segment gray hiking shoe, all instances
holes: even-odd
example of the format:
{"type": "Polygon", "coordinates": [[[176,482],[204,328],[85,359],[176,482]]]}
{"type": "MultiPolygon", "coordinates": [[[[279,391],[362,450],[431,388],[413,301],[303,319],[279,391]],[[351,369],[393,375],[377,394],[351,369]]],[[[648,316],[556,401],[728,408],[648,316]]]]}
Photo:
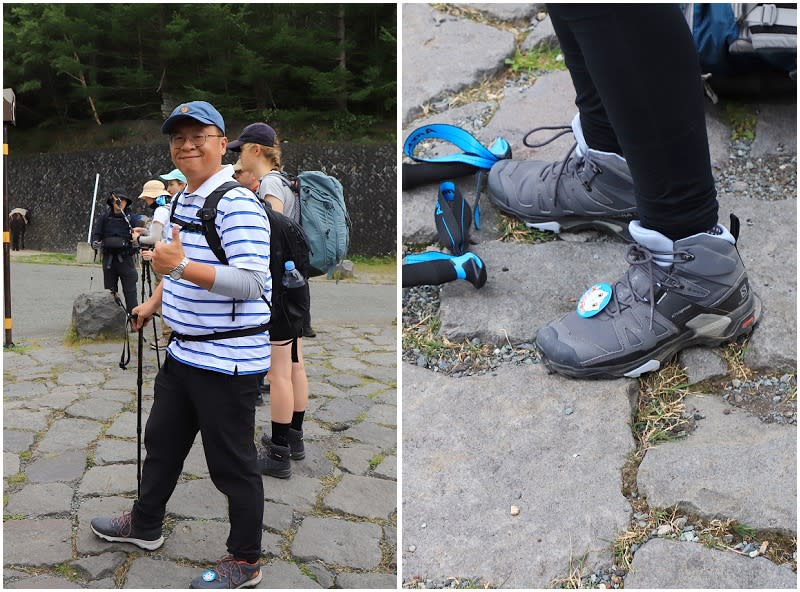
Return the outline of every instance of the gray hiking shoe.
{"type": "Polygon", "coordinates": [[[526,135],[525,145],[532,147],[542,146],[571,131],[575,135],[576,143],[562,162],[507,160],[498,161],[490,171],[488,181],[489,198],[501,211],[519,218],[530,227],[558,233],[592,228],[617,235],[628,241],[632,240],[627,231],[628,222],[635,218],[636,208],[632,177],[626,161],[621,155],[591,149],[586,145],[580,125],[580,117],[576,114],[571,126],[537,128],[528,134],[544,129],[562,130],[559,134],[540,144],[528,144],[526,135]]]}
{"type": "MultiPolygon", "coordinates": [[[[749,285],[746,271],[735,246],[736,238],[723,226],[718,224],[711,231],[694,235],[674,242],[657,232],[643,228],[635,221],[630,224],[630,233],[637,243],[629,246],[625,255],[630,267],[624,276],[612,285],[602,283],[591,287],[580,299],[576,310],[540,329],[536,338],[536,345],[549,369],[568,376],[583,378],[637,377],[644,373],[656,370],[678,351],[693,345],[718,345],[751,332],[761,313],[761,302],[749,285]]],[[[739,221],[732,217],[734,234],[739,221]]]]}
{"type": "Polygon", "coordinates": [[[132,512],[126,512],[119,516],[105,516],[92,518],[90,525],[91,529],[98,537],[110,542],[124,542],[133,544],[145,550],[156,550],[165,542],[160,528],[146,531],[135,528],[132,522],[132,512]]]}

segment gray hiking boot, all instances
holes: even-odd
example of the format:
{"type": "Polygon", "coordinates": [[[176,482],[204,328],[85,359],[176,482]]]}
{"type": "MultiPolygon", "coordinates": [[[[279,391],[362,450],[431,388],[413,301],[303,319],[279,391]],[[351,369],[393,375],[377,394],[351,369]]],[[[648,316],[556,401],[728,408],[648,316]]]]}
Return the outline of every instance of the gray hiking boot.
{"type": "MultiPolygon", "coordinates": [[[[761,302],[749,285],[746,271],[735,246],[736,238],[723,226],[718,224],[711,231],[694,235],[674,242],[657,232],[643,228],[635,221],[630,224],[630,233],[637,243],[629,246],[626,255],[630,267],[624,276],[612,285],[604,283],[594,285],[580,299],[576,310],[540,329],[535,343],[549,369],[567,376],[585,378],[635,377],[659,368],[678,351],[693,345],[718,345],[751,332],[761,313],[761,302]]],[[[734,233],[738,235],[737,220],[733,223],[734,233]]]]}
{"type": "Polygon", "coordinates": [[[617,235],[628,241],[627,223],[635,217],[636,207],[632,177],[625,159],[617,154],[590,149],[584,140],[579,118],[576,114],[571,126],[538,128],[530,133],[543,129],[558,129],[563,130],[551,139],[540,144],[525,144],[532,147],[542,146],[572,130],[577,142],[562,162],[507,160],[498,161],[490,171],[488,181],[489,198],[501,211],[519,218],[530,227],[558,233],[592,228],[617,235]]]}

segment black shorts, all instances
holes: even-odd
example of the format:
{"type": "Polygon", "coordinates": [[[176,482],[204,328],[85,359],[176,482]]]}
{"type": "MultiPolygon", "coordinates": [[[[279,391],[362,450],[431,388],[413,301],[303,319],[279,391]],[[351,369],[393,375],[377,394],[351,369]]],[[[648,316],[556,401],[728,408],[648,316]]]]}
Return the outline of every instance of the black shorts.
{"type": "Polygon", "coordinates": [[[301,337],[303,325],[308,317],[310,309],[310,290],[307,282],[304,287],[293,291],[292,298],[292,307],[298,307],[306,312],[303,319],[296,322],[293,328],[289,322],[287,316],[281,308],[280,304],[276,303],[272,312],[272,324],[270,327],[270,338],[272,342],[291,340],[294,336],[301,337]]]}

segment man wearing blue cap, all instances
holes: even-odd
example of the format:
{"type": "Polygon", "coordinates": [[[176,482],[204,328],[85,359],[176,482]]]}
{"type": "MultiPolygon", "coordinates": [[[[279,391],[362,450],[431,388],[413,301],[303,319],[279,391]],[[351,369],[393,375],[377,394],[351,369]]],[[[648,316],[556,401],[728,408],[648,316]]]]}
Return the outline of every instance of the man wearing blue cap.
{"type": "Polygon", "coordinates": [[[270,367],[270,341],[266,328],[271,312],[262,295],[271,300],[270,249],[270,227],[263,207],[249,190],[238,186],[225,190],[215,210],[203,210],[206,198],[225,183],[233,181],[233,167],[221,165],[227,146],[223,118],[213,106],[200,100],[179,105],[161,127],[168,136],[172,161],[188,181],[185,190],[173,198],[171,238],[156,245],[152,260],[155,271],[166,274],[150,299],[134,309],[136,330],[147,323],[162,302],[164,317],[174,331],[165,362],[156,377],[153,404],[145,429],[146,458],[142,472],[140,495],[130,512],[117,517],[94,517],[91,528],[103,540],[130,543],[151,551],[163,545],[162,526],[166,505],[182,472],[184,460],[200,431],[211,479],[228,500],[230,531],[227,541],[228,555],[191,582],[191,588],[238,588],[255,586],[262,579],[260,563],[264,491],[254,442],[256,397],[259,380],[270,367]],[[204,234],[195,227],[199,211],[214,218],[228,264],[222,264],[212,253],[204,234]]]}

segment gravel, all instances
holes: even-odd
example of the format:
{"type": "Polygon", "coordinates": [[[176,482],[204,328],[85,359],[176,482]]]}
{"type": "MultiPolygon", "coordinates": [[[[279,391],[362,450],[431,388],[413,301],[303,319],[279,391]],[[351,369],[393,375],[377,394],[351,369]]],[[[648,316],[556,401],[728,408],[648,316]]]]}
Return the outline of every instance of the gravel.
{"type": "MultiPolygon", "coordinates": [[[[751,157],[752,140],[733,140],[730,147],[728,164],[715,179],[718,193],[733,193],[760,200],[774,201],[794,198],[797,185],[797,155],[772,155],[755,158],[751,157]]],[[[742,220],[744,224],[753,224],[748,220],[742,220]]]]}
{"type": "Polygon", "coordinates": [[[745,381],[734,379],[731,384],[724,387],[722,398],[730,404],[746,410],[761,421],[765,423],[774,423],[784,425],[797,425],[797,399],[796,395],[797,387],[796,376],[789,374],[767,374],[745,381]]]}

